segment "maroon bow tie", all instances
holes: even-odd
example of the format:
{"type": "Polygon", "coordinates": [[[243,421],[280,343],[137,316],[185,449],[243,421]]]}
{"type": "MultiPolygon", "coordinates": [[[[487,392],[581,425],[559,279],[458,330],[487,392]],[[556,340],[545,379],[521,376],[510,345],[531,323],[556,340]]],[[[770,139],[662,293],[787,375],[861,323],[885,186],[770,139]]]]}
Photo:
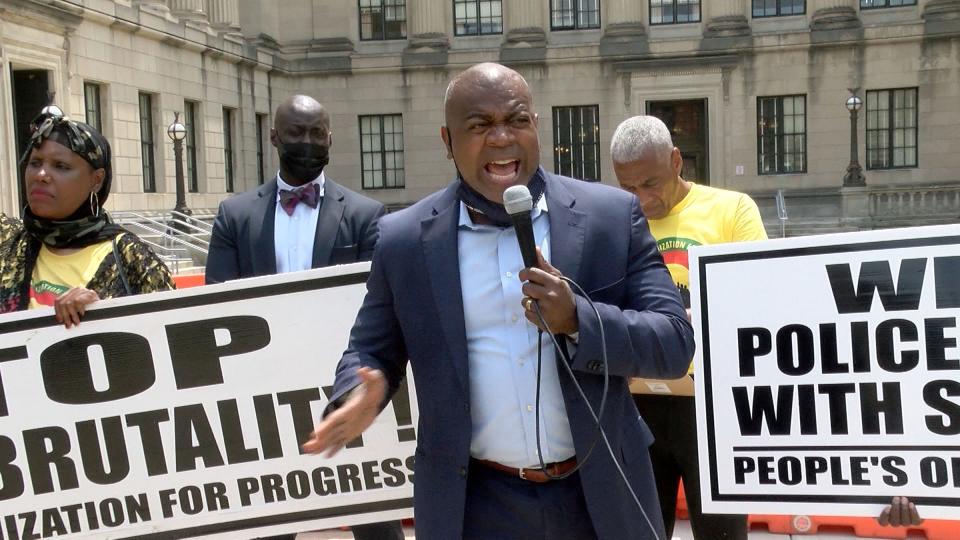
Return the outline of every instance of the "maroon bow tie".
{"type": "Polygon", "coordinates": [[[281,206],[288,216],[292,216],[298,203],[302,202],[313,208],[317,208],[320,197],[319,194],[319,185],[314,183],[291,190],[281,189],[279,193],[280,203],[281,206]]]}

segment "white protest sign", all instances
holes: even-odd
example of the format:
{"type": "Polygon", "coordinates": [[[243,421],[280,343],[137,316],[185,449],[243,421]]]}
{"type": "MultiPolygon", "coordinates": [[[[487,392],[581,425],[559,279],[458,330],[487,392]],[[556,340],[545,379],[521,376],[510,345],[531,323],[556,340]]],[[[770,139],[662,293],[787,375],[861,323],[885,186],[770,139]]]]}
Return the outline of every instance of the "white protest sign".
{"type": "Polygon", "coordinates": [[[960,313],[960,226],[941,226],[820,236],[692,248],[690,268],[694,326],[697,332],[696,391],[703,507],[706,512],[844,515],[876,516],[893,495],[907,496],[919,505],[924,518],[960,519],[960,353],[957,317],[960,313]]]}
{"type": "Polygon", "coordinates": [[[96,302],[78,326],[69,330],[56,323],[49,309],[0,316],[0,539],[23,540],[42,537],[159,538],[198,536],[238,538],[411,517],[416,415],[416,397],[405,381],[394,400],[361,439],[331,459],[300,454],[300,446],[325,408],[336,368],[364,294],[369,263],[231,282],[227,284],[96,302]]]}

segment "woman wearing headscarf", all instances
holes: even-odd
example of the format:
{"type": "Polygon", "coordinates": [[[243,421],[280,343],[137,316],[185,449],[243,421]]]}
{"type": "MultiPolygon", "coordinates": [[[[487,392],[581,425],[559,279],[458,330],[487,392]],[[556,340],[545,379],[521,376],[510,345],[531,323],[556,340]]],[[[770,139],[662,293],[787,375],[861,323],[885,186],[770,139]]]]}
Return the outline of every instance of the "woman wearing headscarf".
{"type": "Polygon", "coordinates": [[[34,130],[20,164],[24,179],[28,205],[21,221],[0,214],[0,313],[53,306],[57,320],[68,327],[78,324],[88,305],[100,299],[173,289],[174,285],[168,269],[142,240],[110,220],[103,206],[109,195],[112,178],[110,145],[100,133],[87,124],[71,120],[64,116],[41,115],[34,122],[34,130]]]}

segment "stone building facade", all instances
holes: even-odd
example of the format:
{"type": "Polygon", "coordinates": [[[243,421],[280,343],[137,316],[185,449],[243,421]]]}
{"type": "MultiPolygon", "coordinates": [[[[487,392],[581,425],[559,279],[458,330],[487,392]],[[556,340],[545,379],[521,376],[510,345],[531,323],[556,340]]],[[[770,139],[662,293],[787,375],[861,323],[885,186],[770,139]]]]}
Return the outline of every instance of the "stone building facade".
{"type": "Polygon", "coordinates": [[[188,113],[191,130],[187,160],[188,205],[209,212],[229,193],[249,189],[276,172],[276,156],[268,140],[275,104],[291,93],[308,93],[327,105],[332,117],[333,144],[328,175],[392,206],[406,206],[450,181],[455,172],[439,139],[444,88],[453,74],[476,62],[496,60],[517,68],[531,84],[540,116],[541,158],[546,169],[615,184],[608,148],[614,127],[627,116],[650,112],[665,118],[686,158],[685,175],[698,181],[753,193],[770,223],[776,223],[774,193],[783,189],[791,227],[857,228],[955,219],[960,212],[960,36],[960,0],[283,0],[0,0],[0,133],[0,210],[18,212],[17,134],[50,92],[71,117],[97,116],[115,149],[116,188],[109,204],[115,209],[163,210],[175,206],[173,146],[164,134],[175,112],[188,113]],[[856,131],[867,186],[843,184],[850,159],[851,117],[845,104],[853,87],[862,101],[856,131]]]}

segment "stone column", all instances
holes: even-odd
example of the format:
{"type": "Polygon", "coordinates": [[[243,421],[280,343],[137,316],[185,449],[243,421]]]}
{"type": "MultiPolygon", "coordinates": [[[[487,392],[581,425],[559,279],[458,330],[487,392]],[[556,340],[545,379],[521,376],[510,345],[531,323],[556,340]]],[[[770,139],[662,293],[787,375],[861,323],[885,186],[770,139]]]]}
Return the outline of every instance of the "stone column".
{"type": "Polygon", "coordinates": [[[926,21],[942,21],[960,18],[960,0],[921,0],[922,17],[926,21]]]}
{"type": "Polygon", "coordinates": [[[705,37],[729,37],[750,35],[751,31],[747,16],[747,0],[709,0],[700,4],[705,12],[701,15],[705,22],[704,33],[705,37]]]}
{"type": "Polygon", "coordinates": [[[221,30],[239,30],[239,0],[207,0],[207,12],[209,21],[212,27],[221,30]]]}
{"type": "Polygon", "coordinates": [[[204,0],[167,0],[167,4],[172,14],[180,18],[193,20],[206,18],[206,8],[204,0]]]}
{"type": "Polygon", "coordinates": [[[646,54],[649,50],[645,34],[645,27],[643,22],[642,3],[635,0],[609,0],[602,7],[605,13],[604,35],[600,43],[600,52],[602,56],[617,56],[646,54]]]}
{"type": "Polygon", "coordinates": [[[425,47],[436,50],[445,50],[449,48],[449,39],[447,29],[447,5],[451,3],[445,0],[407,0],[407,12],[409,47],[413,49],[419,49],[425,47]]]}
{"type": "Polygon", "coordinates": [[[835,30],[860,27],[861,25],[858,14],[858,0],[809,0],[808,11],[811,15],[810,26],[812,30],[835,30]]]}
{"type": "Polygon", "coordinates": [[[503,3],[504,21],[507,26],[505,43],[512,44],[526,43],[535,46],[545,46],[546,43],[543,16],[544,3],[530,0],[505,0],[503,3]]]}

